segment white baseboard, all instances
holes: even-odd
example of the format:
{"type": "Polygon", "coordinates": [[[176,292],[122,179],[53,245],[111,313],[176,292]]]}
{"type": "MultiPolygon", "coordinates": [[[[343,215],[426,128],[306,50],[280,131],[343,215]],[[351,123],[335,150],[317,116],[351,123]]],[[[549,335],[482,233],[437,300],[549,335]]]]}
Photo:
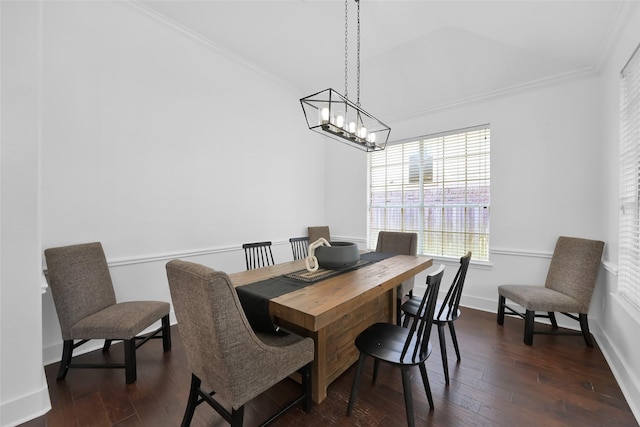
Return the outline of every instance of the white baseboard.
{"type": "Polygon", "coordinates": [[[637,376],[633,374],[633,369],[627,367],[625,360],[621,359],[618,355],[623,353],[608,336],[606,332],[602,329],[597,321],[593,321],[591,325],[591,331],[611,370],[632,412],[637,420],[640,421],[640,381],[637,376]]]}
{"type": "Polygon", "coordinates": [[[28,394],[12,400],[4,402],[0,405],[0,425],[3,427],[10,427],[17,426],[35,418],[44,415],[51,409],[51,406],[48,389],[43,369],[43,380],[44,384],[39,388],[33,391],[28,394]],[[24,414],[29,414],[26,418],[24,414]]]}
{"type": "Polygon", "coordinates": [[[461,306],[482,311],[496,313],[497,309],[497,300],[490,299],[471,296],[465,296],[463,295],[460,302],[461,306]]]}

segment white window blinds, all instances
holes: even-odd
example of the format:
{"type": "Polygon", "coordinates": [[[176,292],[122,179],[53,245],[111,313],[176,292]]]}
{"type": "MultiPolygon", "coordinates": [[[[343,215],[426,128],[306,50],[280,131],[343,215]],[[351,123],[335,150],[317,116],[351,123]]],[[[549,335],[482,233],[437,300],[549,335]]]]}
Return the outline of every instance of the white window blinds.
{"type": "Polygon", "coordinates": [[[640,211],[639,207],[640,185],[640,55],[638,47],[621,72],[620,141],[620,203],[621,207],[619,225],[619,264],[618,293],[640,309],[640,211]]]}
{"type": "Polygon", "coordinates": [[[459,258],[471,250],[475,260],[489,261],[490,164],[490,133],[489,124],[475,127],[416,138],[401,143],[390,145],[383,151],[374,152],[369,155],[369,246],[375,246],[378,232],[383,230],[392,231],[418,232],[418,253],[435,256],[459,258]]]}

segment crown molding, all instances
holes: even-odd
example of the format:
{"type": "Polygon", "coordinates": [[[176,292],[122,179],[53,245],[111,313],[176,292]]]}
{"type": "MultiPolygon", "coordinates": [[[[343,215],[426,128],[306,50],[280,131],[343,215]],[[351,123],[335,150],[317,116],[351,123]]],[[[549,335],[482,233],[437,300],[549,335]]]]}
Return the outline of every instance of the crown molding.
{"type": "Polygon", "coordinates": [[[548,87],[598,75],[609,56],[613,46],[618,39],[622,30],[627,24],[630,18],[640,6],[640,1],[624,1],[619,4],[616,13],[598,50],[594,57],[591,65],[584,68],[539,79],[481,94],[463,98],[424,108],[406,112],[386,117],[388,122],[407,120],[453,108],[479,103],[528,91],[548,87]]]}
{"type": "Polygon", "coordinates": [[[640,6],[640,1],[624,1],[619,4],[616,14],[610,25],[606,35],[595,57],[594,64],[594,69],[599,73],[613,50],[613,46],[620,36],[620,34],[630,18],[640,6]]]}
{"type": "Polygon", "coordinates": [[[242,66],[247,68],[271,80],[292,90],[299,90],[286,80],[268,71],[262,67],[242,56],[216,43],[199,33],[173,20],[159,12],[141,3],[137,0],[120,0],[121,2],[173,30],[209,48],[219,54],[242,66]]]}
{"type": "Polygon", "coordinates": [[[391,116],[387,116],[386,122],[402,121],[411,119],[437,112],[449,109],[488,101],[529,91],[553,86],[565,83],[595,76],[597,74],[594,66],[589,66],[584,68],[539,79],[475,95],[428,107],[417,109],[391,116]]]}

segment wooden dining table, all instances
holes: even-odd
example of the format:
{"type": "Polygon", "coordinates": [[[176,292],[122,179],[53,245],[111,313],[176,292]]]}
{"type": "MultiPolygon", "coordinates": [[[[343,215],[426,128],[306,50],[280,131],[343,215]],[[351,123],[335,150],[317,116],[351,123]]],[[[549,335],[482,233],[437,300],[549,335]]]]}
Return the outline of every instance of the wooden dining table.
{"type": "MultiPolygon", "coordinates": [[[[396,322],[396,288],[404,281],[414,276],[432,265],[432,259],[424,256],[396,255],[386,259],[331,277],[269,300],[269,313],[276,324],[300,335],[313,338],[315,345],[315,357],[312,368],[312,395],[314,402],[319,403],[326,399],[328,386],[358,360],[359,353],[353,342],[359,333],[376,322],[396,322]]],[[[229,274],[233,285],[237,287],[296,272],[305,269],[304,259],[252,270],[229,274]]]]}

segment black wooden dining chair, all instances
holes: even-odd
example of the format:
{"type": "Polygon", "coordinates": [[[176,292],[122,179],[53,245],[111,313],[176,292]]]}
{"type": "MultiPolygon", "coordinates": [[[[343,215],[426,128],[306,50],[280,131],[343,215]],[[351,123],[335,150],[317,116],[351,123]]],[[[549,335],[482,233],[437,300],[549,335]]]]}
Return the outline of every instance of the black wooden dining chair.
{"type": "MultiPolygon", "coordinates": [[[[472,253],[468,251],[466,255],[460,258],[460,266],[443,301],[438,301],[433,321],[437,325],[443,366],[445,378],[445,383],[449,385],[449,375],[444,326],[448,325],[451,335],[458,362],[461,361],[460,353],[454,326],[454,321],[460,317],[461,313],[459,309],[459,305],[472,253]]],[[[402,305],[401,309],[405,315],[403,323],[404,328],[408,326],[410,320],[416,316],[419,308],[419,300],[417,299],[411,299],[402,305]]]]}
{"type": "Polygon", "coordinates": [[[305,236],[303,237],[298,237],[290,238],[289,241],[291,245],[294,260],[298,260],[306,258],[308,256],[309,236],[305,236]]]}
{"type": "Polygon", "coordinates": [[[429,341],[438,293],[445,267],[441,265],[437,270],[427,276],[427,289],[421,301],[415,321],[407,328],[389,323],[377,323],[369,327],[359,334],[354,342],[360,353],[346,415],[351,416],[357,397],[359,382],[366,359],[369,355],[374,358],[373,384],[376,382],[379,368],[379,362],[383,361],[401,369],[407,421],[409,426],[414,426],[414,417],[411,387],[411,367],[418,364],[420,370],[430,408],[434,408],[433,400],[429,384],[425,362],[431,353],[432,347],[429,341]]]}
{"type": "Polygon", "coordinates": [[[271,248],[272,242],[270,241],[266,241],[264,242],[246,243],[242,245],[245,253],[246,267],[247,270],[269,266],[275,264],[271,248]]]}

